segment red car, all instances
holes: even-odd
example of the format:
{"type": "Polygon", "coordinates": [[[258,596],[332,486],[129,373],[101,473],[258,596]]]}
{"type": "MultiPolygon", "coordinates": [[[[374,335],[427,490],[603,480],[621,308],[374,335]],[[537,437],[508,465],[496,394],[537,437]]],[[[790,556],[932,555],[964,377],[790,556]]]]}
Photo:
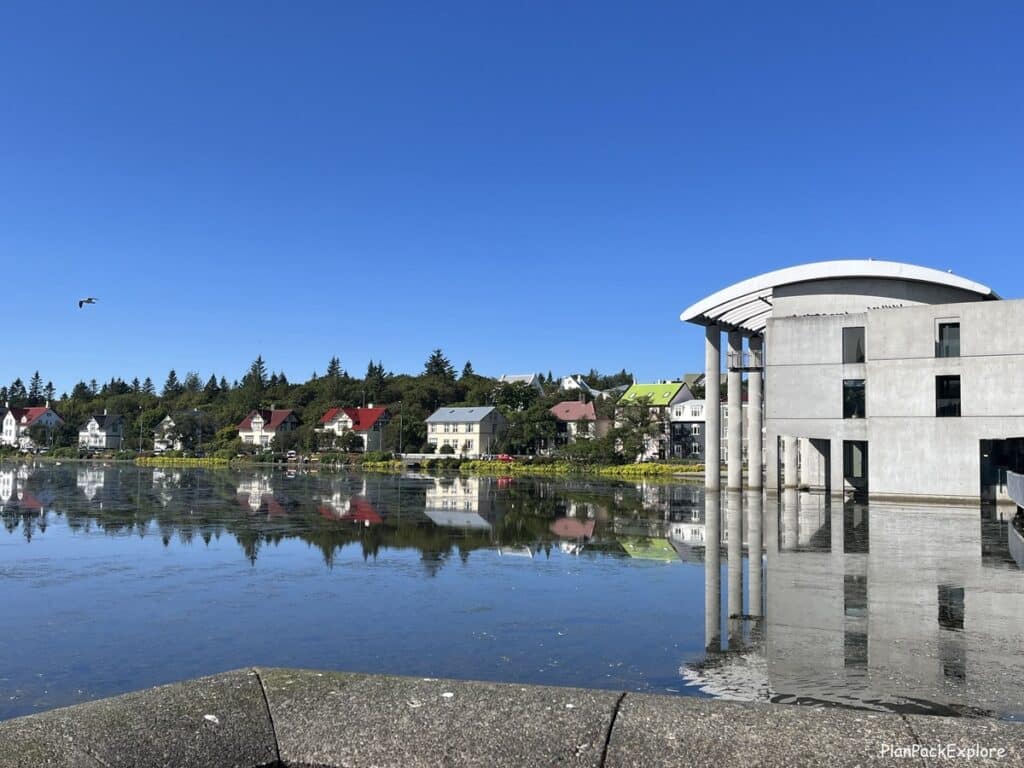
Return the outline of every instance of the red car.
{"type": "Polygon", "coordinates": [[[507,463],[514,462],[514,458],[507,454],[499,454],[496,456],[496,460],[507,463]]]}

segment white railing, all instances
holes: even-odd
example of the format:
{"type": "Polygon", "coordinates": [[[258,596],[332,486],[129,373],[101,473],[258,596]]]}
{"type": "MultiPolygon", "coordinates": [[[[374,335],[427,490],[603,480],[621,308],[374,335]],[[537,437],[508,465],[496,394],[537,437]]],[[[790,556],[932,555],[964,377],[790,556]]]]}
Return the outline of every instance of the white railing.
{"type": "Polygon", "coordinates": [[[764,351],[727,352],[727,364],[729,369],[755,370],[764,368],[764,351]]]}

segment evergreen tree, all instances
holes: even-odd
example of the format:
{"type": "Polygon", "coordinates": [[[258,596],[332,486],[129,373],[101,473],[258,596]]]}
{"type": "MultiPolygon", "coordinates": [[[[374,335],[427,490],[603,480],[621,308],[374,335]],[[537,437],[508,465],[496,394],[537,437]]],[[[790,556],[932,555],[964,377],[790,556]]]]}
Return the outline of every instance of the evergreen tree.
{"type": "Polygon", "coordinates": [[[373,400],[377,400],[382,392],[386,383],[386,376],[383,365],[379,362],[375,364],[370,360],[364,381],[365,395],[373,400]]]}
{"type": "Polygon", "coordinates": [[[0,403],[3,403],[9,401],[9,391],[8,387],[4,386],[0,388],[0,403]]]}
{"type": "Polygon", "coordinates": [[[92,378],[89,383],[89,391],[92,397],[97,397],[99,390],[97,382],[95,378],[92,378]]]}
{"type": "Polygon", "coordinates": [[[78,381],[74,387],[71,394],[71,399],[78,401],[86,401],[92,399],[92,393],[84,381],[78,381]]]}
{"type": "Polygon", "coordinates": [[[149,395],[155,395],[155,388],[152,381],[150,377],[147,376],[144,380],[142,387],[142,393],[149,395]]]}
{"type": "Polygon", "coordinates": [[[131,384],[131,388],[133,393],[137,394],[141,392],[141,384],[138,377],[134,377],[131,384]]]}
{"type": "Polygon", "coordinates": [[[37,406],[42,403],[43,391],[42,393],[43,383],[38,369],[31,378],[27,395],[30,406],[37,406]]]}
{"type": "Polygon", "coordinates": [[[28,394],[23,382],[20,378],[16,378],[9,387],[8,398],[12,406],[18,407],[23,406],[27,403],[28,398],[28,394]]]}
{"type": "Polygon", "coordinates": [[[189,371],[182,383],[182,387],[184,391],[193,394],[198,394],[202,388],[202,383],[197,372],[189,371]]]}
{"type": "Polygon", "coordinates": [[[55,388],[52,381],[48,381],[44,388],[44,394],[46,401],[55,401],[55,388]]]}
{"type": "Polygon", "coordinates": [[[471,361],[467,361],[465,364],[461,374],[461,379],[465,379],[476,375],[472,365],[471,361]]]}
{"type": "Polygon", "coordinates": [[[329,378],[338,378],[342,376],[342,370],[339,358],[336,355],[329,360],[326,372],[326,376],[329,378]]]}
{"type": "Polygon", "coordinates": [[[174,369],[171,369],[165,382],[162,392],[162,396],[166,398],[171,398],[176,397],[181,394],[182,388],[174,369]]]}
{"type": "Polygon", "coordinates": [[[204,394],[207,398],[212,399],[217,397],[221,390],[216,378],[215,375],[211,375],[204,387],[204,394]]]}
{"type": "Polygon", "coordinates": [[[267,372],[265,362],[260,354],[252,363],[249,370],[242,380],[242,385],[248,387],[262,391],[267,386],[268,382],[267,372]]]}
{"type": "Polygon", "coordinates": [[[225,377],[222,376],[219,382],[219,388],[221,392],[225,392],[229,391],[230,387],[225,377]]]}
{"type": "Polygon", "coordinates": [[[433,351],[425,364],[424,371],[424,376],[432,376],[449,380],[454,382],[455,376],[455,371],[450,361],[446,358],[441,349],[438,348],[433,351]]]}

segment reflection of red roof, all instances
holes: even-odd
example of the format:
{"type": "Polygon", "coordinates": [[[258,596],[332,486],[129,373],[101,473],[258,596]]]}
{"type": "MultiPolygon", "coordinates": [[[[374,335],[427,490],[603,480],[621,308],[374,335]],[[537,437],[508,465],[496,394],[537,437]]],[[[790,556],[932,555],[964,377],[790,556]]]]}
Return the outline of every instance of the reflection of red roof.
{"type": "Polygon", "coordinates": [[[319,421],[324,425],[334,420],[340,412],[344,412],[353,423],[353,431],[367,431],[375,425],[388,410],[383,407],[376,407],[372,408],[330,408],[319,421]]]}
{"type": "Polygon", "coordinates": [[[251,431],[252,427],[251,423],[253,418],[258,414],[261,416],[264,422],[263,431],[274,431],[295,412],[290,409],[277,409],[273,410],[265,409],[251,411],[236,428],[240,431],[251,431]]]}
{"type": "Polygon", "coordinates": [[[42,510],[44,505],[31,493],[28,491],[19,491],[18,495],[19,507],[26,510],[42,510]]]}
{"type": "Polygon", "coordinates": [[[370,502],[365,499],[355,497],[350,500],[349,511],[341,517],[347,521],[363,522],[375,525],[383,522],[382,518],[374,509],[370,502]]]}
{"type": "Polygon", "coordinates": [[[595,525],[595,520],[589,519],[584,521],[574,518],[564,517],[556,520],[550,525],[550,531],[555,535],[561,538],[571,539],[588,538],[593,536],[595,525]]]}
{"type": "Polygon", "coordinates": [[[563,401],[550,408],[550,412],[560,421],[569,422],[573,422],[582,420],[591,421],[596,421],[596,412],[593,403],[585,403],[577,401],[563,401]]]}
{"type": "Polygon", "coordinates": [[[36,407],[18,407],[10,408],[10,412],[19,425],[23,427],[29,427],[42,416],[51,410],[48,406],[38,406],[36,407]]]}

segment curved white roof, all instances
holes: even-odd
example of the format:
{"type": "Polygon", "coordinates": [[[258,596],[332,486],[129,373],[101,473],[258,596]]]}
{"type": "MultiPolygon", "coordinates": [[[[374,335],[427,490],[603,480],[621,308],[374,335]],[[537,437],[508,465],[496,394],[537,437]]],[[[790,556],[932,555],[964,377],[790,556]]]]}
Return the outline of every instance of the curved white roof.
{"type": "Polygon", "coordinates": [[[989,287],[950,273],[905,263],[870,260],[835,260],[811,263],[769,272],[740,282],[719,291],[688,307],[679,317],[682,321],[705,325],[719,325],[724,328],[762,333],[772,312],[774,289],[782,286],[818,280],[849,278],[889,279],[933,284],[968,291],[986,299],[1000,298],[989,287]]]}

